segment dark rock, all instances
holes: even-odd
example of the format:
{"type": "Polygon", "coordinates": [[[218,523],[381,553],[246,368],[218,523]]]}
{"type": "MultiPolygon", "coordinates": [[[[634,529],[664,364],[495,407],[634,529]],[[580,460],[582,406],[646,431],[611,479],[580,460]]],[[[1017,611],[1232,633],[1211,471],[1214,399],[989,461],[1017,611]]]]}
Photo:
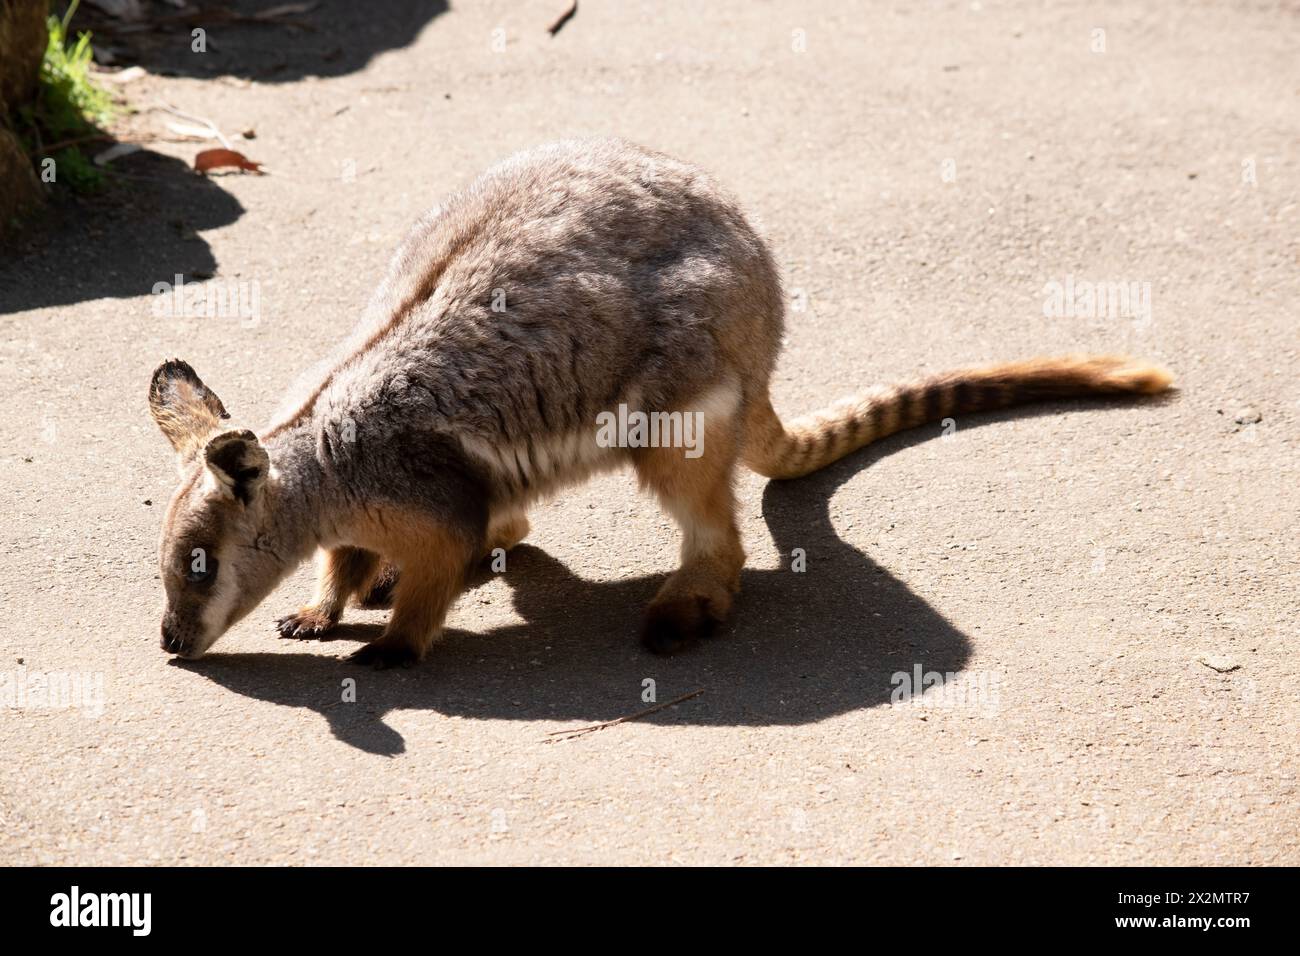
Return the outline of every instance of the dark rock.
{"type": "Polygon", "coordinates": [[[44,194],[30,161],[17,139],[8,131],[10,114],[32,99],[37,89],[40,67],[47,41],[48,3],[44,0],[0,0],[0,236],[4,235],[19,217],[40,202],[44,194]]]}

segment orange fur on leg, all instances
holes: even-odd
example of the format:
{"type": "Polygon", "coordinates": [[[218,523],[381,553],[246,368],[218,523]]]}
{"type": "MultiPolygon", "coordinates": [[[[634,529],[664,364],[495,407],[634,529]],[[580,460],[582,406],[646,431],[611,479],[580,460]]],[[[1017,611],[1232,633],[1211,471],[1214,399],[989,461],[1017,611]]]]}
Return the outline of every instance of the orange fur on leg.
{"type": "Polygon", "coordinates": [[[357,650],[350,658],[354,662],[382,667],[413,664],[421,660],[440,634],[446,614],[464,586],[467,572],[478,551],[478,543],[421,513],[389,510],[378,516],[368,514],[365,526],[353,529],[369,546],[391,558],[400,571],[393,593],[393,613],[380,639],[357,650]]]}
{"type": "Polygon", "coordinates": [[[732,484],[736,455],[733,421],[706,423],[704,454],[696,459],[687,458],[679,448],[647,449],[634,459],[640,483],[653,490],[682,529],[681,567],[666,581],[646,611],[642,642],[655,653],[672,653],[705,636],[730,613],[733,596],[738,592],[745,556],[735,520],[735,503],[732,484]]]}
{"type": "Polygon", "coordinates": [[[521,509],[510,508],[492,514],[487,531],[487,540],[484,550],[484,555],[489,557],[495,549],[500,548],[508,551],[521,542],[529,534],[530,526],[526,513],[521,509]]]}
{"type": "Polygon", "coordinates": [[[336,626],[347,602],[373,575],[379,563],[379,555],[364,549],[346,546],[323,551],[319,564],[317,590],[312,604],[302,608],[296,613],[279,619],[276,626],[281,636],[287,638],[308,639],[322,636],[336,626]]]}

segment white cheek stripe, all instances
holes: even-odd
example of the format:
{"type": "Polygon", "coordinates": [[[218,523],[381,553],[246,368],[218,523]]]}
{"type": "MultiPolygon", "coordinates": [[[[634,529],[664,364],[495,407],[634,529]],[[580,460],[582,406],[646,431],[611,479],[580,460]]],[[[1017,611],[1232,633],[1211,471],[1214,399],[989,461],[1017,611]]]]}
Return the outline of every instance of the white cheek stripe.
{"type": "Polygon", "coordinates": [[[225,625],[240,593],[238,577],[233,568],[218,557],[219,570],[214,590],[204,608],[201,618],[203,626],[203,633],[191,652],[192,656],[197,656],[205,652],[224,633],[225,625]]]}

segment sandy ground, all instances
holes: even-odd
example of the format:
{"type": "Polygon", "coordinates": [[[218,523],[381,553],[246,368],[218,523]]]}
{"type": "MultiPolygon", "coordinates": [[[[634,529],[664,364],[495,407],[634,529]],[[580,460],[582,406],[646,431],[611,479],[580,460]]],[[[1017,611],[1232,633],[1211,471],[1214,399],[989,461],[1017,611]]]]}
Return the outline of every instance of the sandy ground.
{"type": "MultiPolygon", "coordinates": [[[[885,863],[1300,864],[1296,697],[1298,168],[1296,12],[1270,3],[911,3],[582,3],[554,40],[544,31],[564,2],[381,6],[358,24],[325,4],[307,34],[213,26],[209,53],[189,54],[186,35],[155,36],[154,74],[124,88],[140,108],[162,101],[257,137],[240,147],[272,171],[203,181],[184,172],[198,145],[170,142],[121,163],[135,187],[82,216],[56,215],[0,263],[0,473],[6,529],[0,560],[0,857],[11,863],[885,863]],[[157,531],[175,480],[171,454],[145,412],[147,378],[163,357],[188,358],[242,422],[261,423],[287,383],[349,328],[402,232],[424,208],[498,158],[539,141],[584,134],[617,134],[701,163],[742,198],[780,261],[791,302],[790,336],[774,390],[786,414],[810,410],[860,386],[964,364],[1063,351],[1128,351],[1167,363],[1181,384],[1172,399],[1139,405],[1092,403],[958,421],[893,438],[798,484],[741,483],[749,568],[734,623],[714,642],[673,660],[651,658],[634,642],[638,613],[677,556],[673,526],[623,475],[604,478],[534,512],[534,532],[501,574],[458,602],[446,640],[418,670],[370,673],[342,662],[354,640],[302,645],[277,640],[271,624],[310,593],[306,566],[196,664],[176,664],[158,649],[157,531]],[[177,275],[260,290],[258,318],[158,316],[151,288],[177,275]],[[1138,283],[1151,308],[1046,316],[1044,286],[1069,280],[1138,283]],[[701,689],[701,695],[643,720],[552,743],[547,735],[639,711],[647,679],[660,702],[701,689]],[[65,709],[40,702],[50,675],[83,690],[65,709]],[[935,673],[940,684],[908,703],[896,674],[935,673]]],[[[161,130],[159,113],[125,121],[161,130]]]]}

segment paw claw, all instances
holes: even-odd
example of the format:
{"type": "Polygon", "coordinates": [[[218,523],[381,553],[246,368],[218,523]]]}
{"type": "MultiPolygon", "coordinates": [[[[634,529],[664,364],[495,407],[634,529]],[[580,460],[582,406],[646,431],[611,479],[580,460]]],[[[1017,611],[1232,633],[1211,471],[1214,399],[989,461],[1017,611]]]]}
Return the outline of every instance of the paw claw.
{"type": "Polygon", "coordinates": [[[318,639],[336,626],[337,622],[313,611],[305,610],[281,618],[276,621],[276,628],[281,638],[303,640],[318,639]]]}

